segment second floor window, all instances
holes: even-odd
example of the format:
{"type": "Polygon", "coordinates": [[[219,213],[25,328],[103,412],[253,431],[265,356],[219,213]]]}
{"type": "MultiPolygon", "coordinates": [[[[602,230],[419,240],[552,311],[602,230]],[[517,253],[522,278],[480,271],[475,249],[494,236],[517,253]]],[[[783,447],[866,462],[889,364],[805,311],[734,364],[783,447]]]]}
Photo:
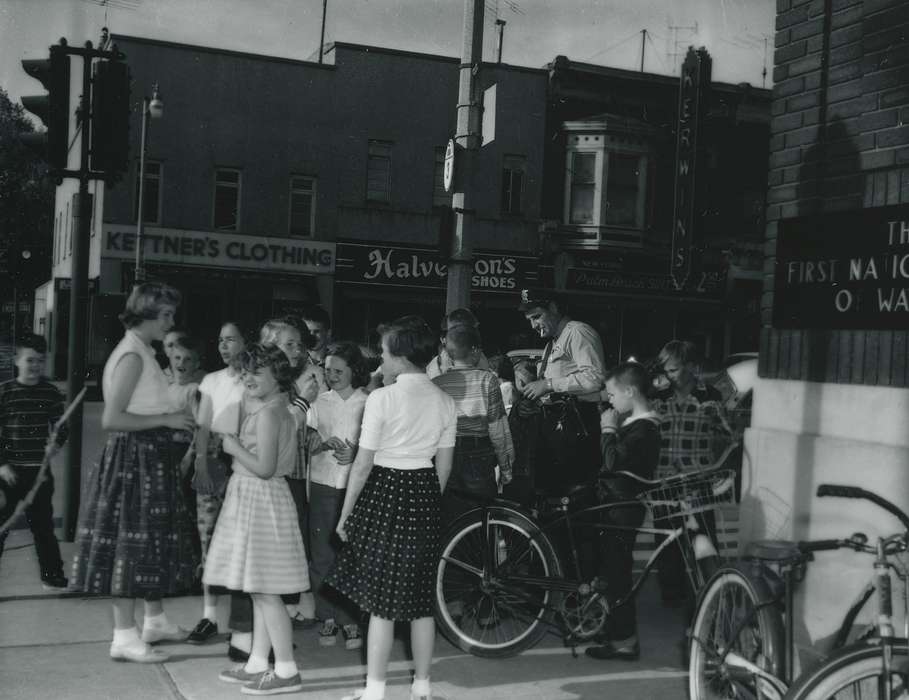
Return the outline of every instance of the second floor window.
{"type": "Polygon", "coordinates": [[[568,224],[594,224],[598,223],[599,212],[598,199],[597,163],[599,154],[596,152],[577,151],[569,153],[569,164],[568,177],[570,189],[568,211],[568,224]]]}
{"type": "Polygon", "coordinates": [[[646,145],[615,143],[600,135],[586,138],[579,143],[577,137],[571,141],[566,155],[565,202],[564,222],[569,225],[644,229],[647,224],[648,172],[650,165],[650,155],[646,145]]]}
{"type": "MultiPolygon", "coordinates": [[[[145,165],[144,190],[142,195],[143,223],[159,224],[161,217],[161,197],[162,163],[146,160],[145,165]]],[[[138,220],[139,194],[138,163],[135,190],[134,220],[138,220]]]]}
{"type": "Polygon", "coordinates": [[[234,169],[218,168],[215,174],[215,181],[213,215],[213,228],[218,230],[235,231],[239,229],[240,213],[241,171],[234,169]]]}
{"type": "Polygon", "coordinates": [[[367,177],[367,201],[386,203],[390,203],[391,173],[391,165],[392,143],[384,141],[370,140],[368,146],[367,177]]]}
{"type": "Polygon", "coordinates": [[[519,215],[524,211],[522,205],[524,184],[526,172],[526,159],[522,156],[505,155],[503,165],[502,190],[502,214],[519,215]]]}
{"type": "Polygon", "coordinates": [[[317,182],[316,178],[307,176],[292,176],[290,184],[290,199],[289,232],[291,236],[313,237],[315,226],[316,190],[317,182]]]}

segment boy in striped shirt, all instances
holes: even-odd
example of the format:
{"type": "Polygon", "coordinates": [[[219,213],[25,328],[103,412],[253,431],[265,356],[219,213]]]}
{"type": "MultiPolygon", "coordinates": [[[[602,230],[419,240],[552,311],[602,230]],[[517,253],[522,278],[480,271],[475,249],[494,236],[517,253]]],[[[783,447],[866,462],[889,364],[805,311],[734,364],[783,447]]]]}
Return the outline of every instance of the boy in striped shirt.
{"type": "Polygon", "coordinates": [[[443,528],[447,526],[461,514],[476,506],[477,502],[494,498],[498,492],[494,467],[499,466],[501,484],[511,482],[514,448],[497,374],[476,367],[480,344],[480,337],[476,327],[456,326],[448,330],[445,344],[453,365],[448,371],[433,378],[433,382],[454,400],[457,410],[457,431],[453,465],[450,478],[442,499],[443,528]]]}
{"type": "MultiPolygon", "coordinates": [[[[66,440],[66,425],[59,431],[56,444],[48,445],[51,429],[64,411],[64,398],[60,391],[43,377],[44,364],[47,347],[44,338],[29,333],[17,339],[15,353],[16,379],[0,384],[0,490],[5,491],[7,504],[0,512],[0,523],[11,516],[19,502],[24,499],[35,483],[47,449],[56,451],[66,440]]],[[[52,503],[54,484],[52,474],[48,471],[44,482],[39,488],[31,505],[26,508],[25,514],[34,538],[40,569],[40,577],[46,589],[66,589],[68,582],[64,575],[59,545],[54,532],[52,503]]],[[[1,533],[0,538],[0,553],[1,557],[7,533],[1,533]]]]}

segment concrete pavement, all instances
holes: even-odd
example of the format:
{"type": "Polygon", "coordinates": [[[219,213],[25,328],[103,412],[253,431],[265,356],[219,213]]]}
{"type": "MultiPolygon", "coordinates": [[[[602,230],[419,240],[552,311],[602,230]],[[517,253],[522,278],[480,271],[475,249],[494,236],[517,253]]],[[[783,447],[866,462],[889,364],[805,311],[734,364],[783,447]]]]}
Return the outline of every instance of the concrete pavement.
{"type": "MultiPolygon", "coordinates": [[[[226,635],[206,646],[170,644],[171,658],[166,664],[146,665],[112,662],[108,656],[112,622],[108,600],[45,592],[41,586],[31,535],[27,530],[12,531],[0,567],[0,697],[10,700],[39,698],[88,699],[101,698],[215,700],[244,697],[236,687],[218,681],[218,672],[230,665],[226,657],[226,635]]],[[[686,696],[686,678],[678,645],[684,630],[682,612],[661,606],[654,579],[646,583],[638,602],[643,656],[639,662],[595,661],[563,647],[560,638],[550,634],[538,646],[514,658],[499,660],[481,659],[465,654],[439,636],[435,651],[433,682],[437,696],[451,700],[550,700],[618,698],[633,700],[683,700],[686,696]]],[[[366,673],[364,653],[347,651],[341,647],[319,647],[317,630],[295,631],[296,658],[304,680],[303,692],[287,696],[317,700],[334,700],[361,687],[366,673]]],[[[395,641],[386,700],[407,699],[412,668],[402,638],[395,641]]],[[[100,427],[101,403],[86,403],[83,474],[100,453],[104,437],[100,427]]],[[[169,618],[190,629],[202,613],[200,598],[179,598],[165,602],[169,618]]],[[[60,463],[53,465],[59,491],[55,496],[55,512],[59,518],[62,501],[60,463]]],[[[223,628],[227,620],[226,598],[219,608],[219,624],[223,628]]],[[[72,544],[61,543],[67,568],[71,560],[72,544]]]]}
{"type": "MultiPolygon", "coordinates": [[[[7,552],[0,563],[0,697],[10,700],[39,698],[88,699],[101,698],[215,700],[244,697],[237,687],[218,682],[217,673],[228,665],[224,637],[206,646],[171,644],[172,659],[163,665],[144,665],[112,662],[107,656],[111,635],[109,600],[48,593],[40,585],[30,533],[17,530],[10,535],[7,552]]],[[[641,621],[642,659],[635,663],[574,658],[553,634],[520,656],[497,661],[468,656],[439,637],[435,652],[433,682],[437,695],[448,700],[555,700],[603,698],[681,700],[686,697],[685,677],[678,646],[684,627],[681,612],[660,606],[654,580],[646,585],[638,604],[641,621]]],[[[335,700],[360,687],[366,674],[363,653],[348,651],[341,647],[320,647],[316,630],[295,631],[296,657],[305,683],[303,692],[287,696],[317,700],[335,700]]],[[[402,639],[395,642],[389,677],[387,700],[407,699],[411,668],[402,639]]],[[[187,628],[194,625],[202,611],[199,598],[178,598],[166,602],[169,617],[187,628]]],[[[225,599],[218,611],[222,627],[227,615],[225,599]]],[[[70,559],[72,545],[63,543],[64,559],[70,559]]]]}

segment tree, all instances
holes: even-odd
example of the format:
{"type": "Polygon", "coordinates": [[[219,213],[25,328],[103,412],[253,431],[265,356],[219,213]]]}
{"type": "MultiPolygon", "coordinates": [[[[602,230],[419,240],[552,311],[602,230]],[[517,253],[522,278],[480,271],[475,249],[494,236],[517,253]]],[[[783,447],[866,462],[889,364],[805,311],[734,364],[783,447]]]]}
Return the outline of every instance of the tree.
{"type": "Polygon", "coordinates": [[[27,249],[31,254],[28,279],[21,279],[20,288],[30,294],[35,285],[49,278],[51,270],[52,230],[55,188],[48,175],[48,168],[44,160],[23,145],[18,137],[21,133],[34,131],[34,127],[20,104],[13,103],[4,89],[0,87],[0,252],[4,253],[5,265],[0,265],[0,284],[10,290],[9,277],[20,271],[18,255],[21,250],[27,249]]]}

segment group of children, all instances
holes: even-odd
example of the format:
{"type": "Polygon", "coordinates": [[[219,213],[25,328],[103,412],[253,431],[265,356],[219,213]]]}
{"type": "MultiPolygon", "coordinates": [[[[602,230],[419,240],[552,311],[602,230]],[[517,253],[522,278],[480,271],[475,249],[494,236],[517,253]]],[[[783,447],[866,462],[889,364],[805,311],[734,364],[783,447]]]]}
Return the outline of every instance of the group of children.
{"type": "MultiPolygon", "coordinates": [[[[110,432],[102,456],[90,473],[80,513],[70,588],[114,597],[113,659],[160,663],[168,655],[152,643],[171,640],[204,643],[217,635],[217,595],[230,594],[230,658],[242,663],[219,674],[222,681],[242,684],[243,693],[261,695],[298,691],[303,685],[293,656],[292,625],[321,621],[320,644],[334,644],[340,635],[349,649],[361,647],[360,613],[370,614],[367,686],[357,699],[382,700],[394,620],[410,620],[415,669],[412,699],[430,699],[429,673],[435,632],[432,615],[433,581],[441,529],[478,501],[491,498],[510,481],[515,452],[500,381],[482,354],[478,322],[466,308],[443,319],[441,343],[420,318],[407,316],[381,328],[381,368],[368,364],[364,349],[353,343],[330,343],[328,315],[317,309],[306,320],[291,316],[266,322],[256,338],[234,321],[223,323],[217,342],[223,369],[204,374],[198,341],[172,330],[180,293],[165,284],[147,283],[135,287],[121,316],[127,331],[105,366],[103,427],[110,432]],[[191,633],[167,620],[161,598],[190,591],[202,566],[203,615],[191,633]],[[134,599],[144,598],[145,613],[141,633],[135,628],[134,599]],[[169,365],[162,371],[151,343],[163,342],[169,365]],[[297,603],[310,590],[315,598],[311,614],[297,603]]],[[[691,417],[691,401],[706,400],[695,385],[693,345],[673,341],[660,356],[672,386],[650,406],[650,375],[638,363],[623,363],[608,374],[601,417],[601,498],[613,498],[621,484],[609,476],[623,470],[651,479],[669,442],[683,439],[664,424],[673,409],[691,417]]],[[[50,426],[62,410],[62,395],[40,376],[44,349],[34,337],[21,340],[16,351],[17,379],[0,386],[0,496],[15,505],[44,453],[50,426]],[[39,418],[26,425],[31,405],[40,406],[39,418]]],[[[51,481],[46,482],[27,511],[38,549],[42,580],[55,587],[66,587],[50,516],[51,481]]],[[[622,598],[630,587],[634,532],[605,537],[600,560],[611,598],[622,598]]],[[[594,658],[638,658],[634,607],[624,606],[611,618],[609,639],[587,651],[594,658]]],[[[643,512],[632,508],[616,515],[638,525],[643,512]]]]}

